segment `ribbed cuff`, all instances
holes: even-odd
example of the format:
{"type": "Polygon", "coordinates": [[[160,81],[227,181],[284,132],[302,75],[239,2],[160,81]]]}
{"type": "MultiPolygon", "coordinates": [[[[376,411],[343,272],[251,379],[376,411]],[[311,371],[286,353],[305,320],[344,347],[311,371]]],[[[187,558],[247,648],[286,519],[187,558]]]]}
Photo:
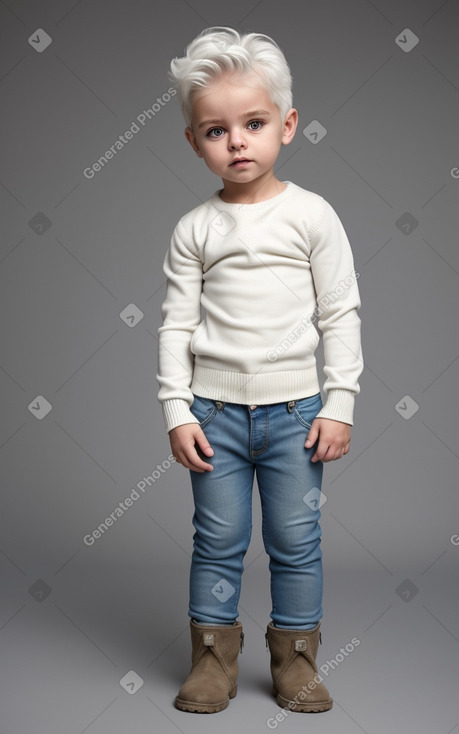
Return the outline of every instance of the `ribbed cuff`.
{"type": "Polygon", "coordinates": [[[353,426],[353,417],[355,398],[355,393],[344,389],[332,389],[328,391],[326,403],[316,417],[321,418],[327,418],[343,422],[353,426]]]}
{"type": "Polygon", "coordinates": [[[191,412],[186,400],[178,399],[172,399],[163,402],[162,404],[163,416],[167,432],[168,432],[179,425],[190,423],[200,423],[191,412]]]}

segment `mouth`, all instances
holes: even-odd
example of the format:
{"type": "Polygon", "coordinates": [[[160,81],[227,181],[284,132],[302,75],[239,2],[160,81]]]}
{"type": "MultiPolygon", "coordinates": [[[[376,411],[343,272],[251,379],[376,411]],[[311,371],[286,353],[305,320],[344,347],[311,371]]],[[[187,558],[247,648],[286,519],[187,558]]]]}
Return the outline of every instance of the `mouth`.
{"type": "Polygon", "coordinates": [[[243,166],[252,162],[250,159],[244,158],[240,158],[233,160],[233,161],[230,165],[230,166],[235,167],[243,167],[243,166]]]}

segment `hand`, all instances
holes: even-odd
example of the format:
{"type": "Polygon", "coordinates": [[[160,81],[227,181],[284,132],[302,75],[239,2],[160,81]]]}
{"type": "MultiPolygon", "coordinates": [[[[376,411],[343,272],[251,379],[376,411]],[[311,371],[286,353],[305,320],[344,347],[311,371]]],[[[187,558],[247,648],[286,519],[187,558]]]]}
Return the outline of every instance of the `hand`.
{"type": "Polygon", "coordinates": [[[319,438],[319,442],[316,451],[310,461],[315,462],[320,460],[326,462],[338,459],[349,452],[351,435],[350,434],[350,425],[340,421],[324,418],[316,418],[313,422],[304,447],[311,448],[319,438]]]}
{"type": "Polygon", "coordinates": [[[198,423],[190,423],[177,426],[169,432],[169,436],[172,453],[178,463],[182,464],[186,468],[201,473],[213,470],[213,466],[201,459],[196,449],[196,445],[203,454],[208,457],[213,456],[214,452],[207,440],[205,435],[198,423]]]}

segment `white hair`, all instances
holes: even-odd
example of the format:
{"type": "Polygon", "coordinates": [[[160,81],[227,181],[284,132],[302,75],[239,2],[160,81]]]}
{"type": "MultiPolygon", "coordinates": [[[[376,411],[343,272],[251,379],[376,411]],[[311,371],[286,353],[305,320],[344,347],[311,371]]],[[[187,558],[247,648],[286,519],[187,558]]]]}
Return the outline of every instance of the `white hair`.
{"type": "Polygon", "coordinates": [[[267,35],[256,33],[240,34],[232,28],[215,26],[205,29],[187,46],[184,57],[172,59],[169,76],[176,88],[183,115],[188,126],[191,126],[192,105],[197,94],[221,74],[235,72],[248,74],[254,72],[260,76],[260,85],[266,88],[272,102],[278,106],[283,122],[288,111],[292,106],[292,79],[289,67],[283,53],[275,41],[267,35]]]}

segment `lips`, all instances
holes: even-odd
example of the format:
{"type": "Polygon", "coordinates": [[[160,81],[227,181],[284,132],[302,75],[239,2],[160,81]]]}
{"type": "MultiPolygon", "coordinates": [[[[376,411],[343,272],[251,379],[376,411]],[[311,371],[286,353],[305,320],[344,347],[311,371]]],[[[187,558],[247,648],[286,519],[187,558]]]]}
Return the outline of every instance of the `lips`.
{"type": "Polygon", "coordinates": [[[233,162],[229,165],[234,165],[238,164],[247,163],[251,162],[251,160],[246,158],[240,158],[232,161],[233,162]]]}

